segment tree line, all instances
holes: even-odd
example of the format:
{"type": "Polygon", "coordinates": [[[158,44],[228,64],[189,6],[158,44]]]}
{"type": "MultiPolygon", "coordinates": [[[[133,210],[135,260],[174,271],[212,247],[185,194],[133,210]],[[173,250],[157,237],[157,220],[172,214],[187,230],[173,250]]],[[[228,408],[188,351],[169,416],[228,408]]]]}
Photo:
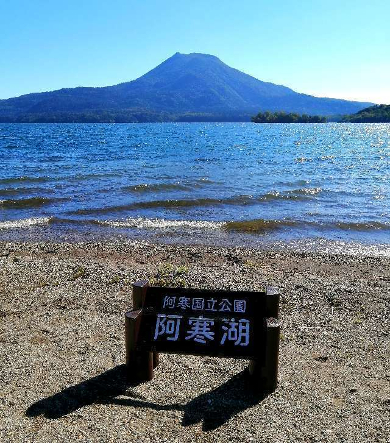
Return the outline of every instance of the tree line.
{"type": "Polygon", "coordinates": [[[296,113],[287,113],[282,111],[276,112],[264,111],[266,112],[260,112],[255,116],[251,117],[251,121],[257,123],[323,123],[327,122],[326,117],[314,115],[315,116],[304,114],[301,115],[296,113]]]}
{"type": "Polygon", "coordinates": [[[380,104],[382,105],[375,105],[364,109],[360,111],[355,114],[346,115],[342,118],[341,122],[360,123],[385,123],[390,122],[390,105],[380,104]]]}

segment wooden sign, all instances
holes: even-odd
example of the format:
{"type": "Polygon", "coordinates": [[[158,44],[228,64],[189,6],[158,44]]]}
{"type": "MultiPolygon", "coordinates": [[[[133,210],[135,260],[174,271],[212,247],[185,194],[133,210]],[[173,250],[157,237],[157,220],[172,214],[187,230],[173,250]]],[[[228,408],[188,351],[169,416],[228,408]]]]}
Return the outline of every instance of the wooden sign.
{"type": "Polygon", "coordinates": [[[227,291],[216,291],[193,289],[152,287],[146,282],[139,282],[133,285],[133,305],[136,310],[126,313],[126,349],[128,374],[130,378],[149,379],[153,378],[153,369],[158,363],[158,352],[250,359],[250,373],[260,387],[266,389],[275,389],[277,379],[279,332],[278,314],[279,294],[277,290],[270,288],[263,292],[227,291]]]}
{"type": "Polygon", "coordinates": [[[184,354],[203,355],[223,357],[252,358],[256,357],[256,345],[264,339],[264,326],[261,320],[255,322],[256,318],[262,319],[265,313],[264,298],[261,293],[239,292],[233,293],[218,291],[205,291],[190,289],[178,289],[172,288],[150,287],[147,292],[143,308],[141,328],[137,344],[139,349],[184,354]]]}

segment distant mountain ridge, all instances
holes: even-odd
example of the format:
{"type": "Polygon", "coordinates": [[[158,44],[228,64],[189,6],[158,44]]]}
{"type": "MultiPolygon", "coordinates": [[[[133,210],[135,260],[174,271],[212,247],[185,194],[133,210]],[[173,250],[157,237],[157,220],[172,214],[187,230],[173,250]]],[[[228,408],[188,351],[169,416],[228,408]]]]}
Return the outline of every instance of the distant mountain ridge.
{"type": "Polygon", "coordinates": [[[57,122],[112,121],[116,122],[149,121],[191,121],[208,120],[249,121],[251,116],[261,111],[281,111],[321,115],[351,114],[373,104],[328,98],[320,98],[296,92],[287,87],[262,81],[226,65],[215,56],[197,53],[187,54],[176,53],[159,65],[136,80],[112,86],[95,88],[89,87],[68,88],[50,92],[28,94],[15,98],[0,101],[0,122],[57,122]]]}

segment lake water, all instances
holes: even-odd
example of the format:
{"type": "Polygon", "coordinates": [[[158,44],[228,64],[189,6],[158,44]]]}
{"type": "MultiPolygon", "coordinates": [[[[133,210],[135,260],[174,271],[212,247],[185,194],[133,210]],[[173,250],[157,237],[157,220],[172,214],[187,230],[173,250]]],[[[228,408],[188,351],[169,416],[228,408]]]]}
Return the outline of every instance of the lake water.
{"type": "Polygon", "coordinates": [[[164,124],[0,124],[0,240],[15,239],[85,240],[123,237],[168,242],[291,247],[326,250],[332,248],[341,251],[368,251],[388,255],[390,250],[390,124],[275,124],[229,123],[173,123],[164,124]]]}

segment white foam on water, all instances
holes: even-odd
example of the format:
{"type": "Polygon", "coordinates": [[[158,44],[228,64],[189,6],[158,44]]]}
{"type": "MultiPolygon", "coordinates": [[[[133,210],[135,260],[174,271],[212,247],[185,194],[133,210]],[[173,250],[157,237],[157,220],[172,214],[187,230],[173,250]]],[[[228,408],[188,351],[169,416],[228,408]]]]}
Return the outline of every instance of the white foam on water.
{"type": "Polygon", "coordinates": [[[0,222],[0,229],[6,229],[27,228],[32,226],[41,225],[46,225],[50,223],[51,217],[46,217],[44,218],[32,218],[15,220],[1,221],[0,222]]]}
{"type": "Polygon", "coordinates": [[[139,217],[141,218],[130,218],[123,220],[99,220],[98,223],[105,226],[124,228],[154,229],[176,229],[174,228],[187,229],[218,230],[222,228],[225,223],[221,222],[200,221],[194,220],[177,220],[155,219],[148,219],[139,217]]]}

